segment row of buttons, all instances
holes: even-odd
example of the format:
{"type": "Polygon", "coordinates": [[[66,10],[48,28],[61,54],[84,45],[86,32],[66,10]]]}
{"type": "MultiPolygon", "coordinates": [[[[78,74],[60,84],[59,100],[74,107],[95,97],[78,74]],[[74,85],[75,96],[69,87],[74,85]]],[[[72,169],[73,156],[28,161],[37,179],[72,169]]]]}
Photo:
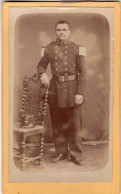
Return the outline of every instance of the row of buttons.
{"type": "MultiPolygon", "coordinates": [[[[67,62],[63,63],[66,65],[67,65],[67,62]]],[[[57,65],[57,62],[54,64],[57,65]]]]}
{"type": "MultiPolygon", "coordinates": [[[[69,74],[66,73],[63,75],[67,76],[69,74]]],[[[58,72],[56,75],[59,76],[58,72]]]]}
{"type": "MultiPolygon", "coordinates": [[[[67,71],[67,68],[64,69],[67,71]]],[[[56,70],[57,71],[58,71],[57,67],[56,70]]]]}
{"type": "MultiPolygon", "coordinates": [[[[55,53],[57,53],[57,50],[55,50],[55,53]]],[[[67,53],[67,51],[64,52],[67,53]]]]}
{"type": "MultiPolygon", "coordinates": [[[[56,65],[59,63],[55,62],[55,66],[56,65]]],[[[66,65],[67,65],[67,62],[63,63],[66,65]]]]}
{"type": "MultiPolygon", "coordinates": [[[[56,45],[55,47],[57,48],[59,46],[56,45]]],[[[67,48],[67,45],[65,45],[65,48],[67,48]]]]}
{"type": "MultiPolygon", "coordinates": [[[[55,52],[57,55],[58,51],[56,49],[55,52]]],[[[66,70],[64,71],[67,71],[67,67],[63,68],[66,70]]],[[[67,56],[64,56],[65,59],[67,59],[67,56]]],[[[67,62],[63,63],[66,65],[67,65],[67,62]]],[[[57,62],[55,62],[55,65],[57,65],[57,62]]],[[[58,68],[56,68],[56,71],[58,71],[58,68]]],[[[66,76],[67,74],[68,73],[63,74],[66,76]]],[[[55,57],[55,59],[57,59],[56,55],[55,57]]],[[[57,77],[59,75],[57,72],[57,77]]],[[[56,44],[56,48],[58,47],[56,44]]],[[[67,48],[67,46],[64,47],[67,48]]],[[[67,53],[67,51],[64,52],[67,53]]]]}
{"type": "MultiPolygon", "coordinates": [[[[68,56],[64,56],[65,60],[67,57],[68,56]]],[[[56,59],[57,59],[57,57],[53,57],[56,59]]]]}

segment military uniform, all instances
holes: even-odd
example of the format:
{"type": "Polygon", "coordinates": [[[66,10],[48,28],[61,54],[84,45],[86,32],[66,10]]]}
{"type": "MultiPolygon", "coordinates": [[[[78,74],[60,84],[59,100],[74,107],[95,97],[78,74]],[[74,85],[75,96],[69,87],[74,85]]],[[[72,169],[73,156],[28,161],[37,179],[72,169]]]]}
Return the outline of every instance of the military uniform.
{"type": "Polygon", "coordinates": [[[75,106],[75,95],[84,95],[85,77],[85,65],[84,60],[85,52],[84,47],[81,47],[72,42],[66,41],[60,41],[58,38],[56,41],[51,43],[45,48],[44,55],[41,59],[37,67],[39,75],[45,72],[49,62],[51,67],[52,78],[50,82],[49,97],[48,99],[52,124],[54,141],[57,154],[62,154],[66,155],[69,151],[72,161],[74,159],[80,159],[82,151],[81,130],[81,106],[75,106]]]}

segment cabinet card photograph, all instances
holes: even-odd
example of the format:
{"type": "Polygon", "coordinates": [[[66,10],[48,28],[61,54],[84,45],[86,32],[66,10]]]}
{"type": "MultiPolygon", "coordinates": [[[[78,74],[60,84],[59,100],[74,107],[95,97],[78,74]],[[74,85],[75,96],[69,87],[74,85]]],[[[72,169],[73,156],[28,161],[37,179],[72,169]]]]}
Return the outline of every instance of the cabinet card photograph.
{"type": "MultiPolygon", "coordinates": [[[[114,73],[119,70],[119,63],[115,64],[115,41],[114,37],[115,33],[115,9],[119,9],[117,2],[116,7],[109,4],[101,3],[99,5],[95,3],[90,5],[85,3],[81,6],[75,5],[75,6],[56,4],[48,6],[48,4],[34,3],[29,6],[29,3],[14,3],[7,7],[8,11],[8,69],[9,93],[8,100],[9,98],[8,135],[8,180],[11,184],[28,183],[32,184],[37,183],[71,183],[111,183],[113,179],[114,138],[119,134],[119,126],[116,127],[116,113],[114,114],[116,99],[115,87],[119,88],[119,77],[115,78],[114,73]]],[[[119,97],[119,90],[117,96],[117,101],[119,97]]],[[[116,140],[119,147],[119,139],[116,140]]],[[[16,191],[23,193],[21,189],[16,191]]]]}

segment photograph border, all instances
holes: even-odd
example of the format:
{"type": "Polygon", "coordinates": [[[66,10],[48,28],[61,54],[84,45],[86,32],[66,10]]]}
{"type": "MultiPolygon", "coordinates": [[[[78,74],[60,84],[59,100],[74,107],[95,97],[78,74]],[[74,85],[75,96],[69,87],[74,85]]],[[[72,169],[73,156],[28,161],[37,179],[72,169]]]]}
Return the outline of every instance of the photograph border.
{"type": "Polygon", "coordinates": [[[120,113],[119,108],[120,110],[120,2],[80,2],[82,3],[76,2],[61,2],[19,2],[3,2],[3,34],[2,41],[3,39],[2,46],[3,70],[3,113],[2,111],[3,117],[3,132],[2,136],[3,142],[3,166],[2,164],[3,170],[3,193],[6,194],[15,193],[24,194],[24,193],[28,194],[33,194],[46,193],[46,194],[75,193],[79,194],[81,192],[84,194],[97,194],[97,190],[99,194],[118,194],[120,190],[120,122],[119,118],[120,113]],[[18,7],[36,7],[40,6],[43,7],[47,6],[52,7],[93,7],[110,7],[114,8],[114,56],[113,91],[113,167],[112,182],[108,183],[49,183],[10,183],[9,180],[9,6],[18,7]]]}

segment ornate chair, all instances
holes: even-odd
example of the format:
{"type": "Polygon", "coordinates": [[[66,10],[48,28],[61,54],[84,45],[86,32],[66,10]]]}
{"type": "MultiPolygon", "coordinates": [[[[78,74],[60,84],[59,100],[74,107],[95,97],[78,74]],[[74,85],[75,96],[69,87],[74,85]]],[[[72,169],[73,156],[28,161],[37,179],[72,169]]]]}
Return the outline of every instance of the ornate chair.
{"type": "Polygon", "coordinates": [[[43,151],[44,137],[44,130],[45,132],[44,125],[44,120],[46,112],[47,107],[48,89],[43,87],[42,86],[39,80],[39,77],[36,73],[34,76],[30,77],[25,76],[23,83],[23,91],[22,98],[21,109],[19,113],[19,120],[20,122],[15,125],[14,130],[14,135],[20,137],[18,138],[19,146],[19,151],[15,158],[18,158],[20,165],[21,170],[23,170],[27,163],[31,162],[32,161],[39,160],[39,164],[43,163],[42,162],[43,151]],[[40,150],[38,155],[34,157],[27,157],[26,154],[26,138],[34,135],[39,135],[40,137],[40,145],[39,143],[40,150]],[[36,104],[34,100],[33,100],[35,95],[36,95],[36,104]]]}

